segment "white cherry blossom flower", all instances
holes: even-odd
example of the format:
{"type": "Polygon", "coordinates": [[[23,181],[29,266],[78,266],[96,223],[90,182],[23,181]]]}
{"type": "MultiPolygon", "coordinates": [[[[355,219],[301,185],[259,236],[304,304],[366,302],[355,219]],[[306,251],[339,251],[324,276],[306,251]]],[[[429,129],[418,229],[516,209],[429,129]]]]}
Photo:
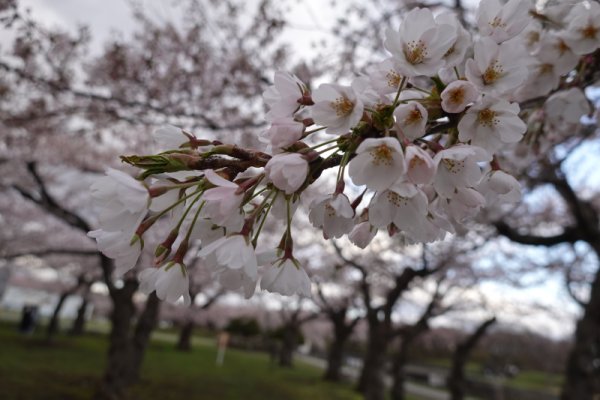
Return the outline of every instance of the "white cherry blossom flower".
{"type": "Polygon", "coordinates": [[[423,230],[423,221],[427,215],[428,201],[426,196],[416,185],[408,183],[398,183],[391,188],[382,192],[378,192],[373,198],[369,206],[369,222],[376,227],[385,227],[392,223],[397,227],[416,240],[420,240],[424,234],[423,230]]]}
{"type": "Polygon", "coordinates": [[[120,276],[135,266],[141,252],[141,239],[135,236],[136,231],[146,214],[150,201],[150,197],[147,189],[143,183],[118,170],[108,169],[105,176],[96,180],[91,187],[91,195],[95,204],[99,210],[99,223],[100,229],[89,232],[88,235],[96,240],[98,248],[106,256],[115,260],[115,273],[120,276]]]}
{"type": "Polygon", "coordinates": [[[182,129],[171,125],[166,125],[168,126],[160,127],[153,131],[152,136],[158,151],[161,152],[170,150],[177,149],[182,145],[189,141],[188,137],[183,134],[182,129]]]}
{"type": "Polygon", "coordinates": [[[546,32],[540,41],[539,49],[535,54],[537,58],[543,62],[552,64],[557,75],[563,75],[569,72],[575,68],[579,62],[579,58],[567,43],[564,34],[560,34],[552,32],[546,32]]]}
{"type": "Polygon", "coordinates": [[[413,101],[409,101],[408,103],[399,105],[394,111],[394,115],[397,127],[404,138],[412,141],[425,135],[425,130],[428,118],[428,111],[419,102],[413,101]]]}
{"type": "Polygon", "coordinates": [[[406,176],[411,183],[418,184],[429,184],[433,179],[436,170],[436,166],[432,158],[428,152],[415,145],[410,145],[406,147],[405,154],[405,158],[407,167],[406,176]]]}
{"type": "Polygon", "coordinates": [[[365,185],[370,189],[376,191],[387,189],[404,174],[405,168],[403,151],[397,139],[387,137],[385,138],[369,138],[364,140],[358,147],[356,151],[356,157],[350,161],[348,168],[348,172],[354,184],[358,186],[365,185]]]}
{"type": "Polygon", "coordinates": [[[591,110],[590,105],[584,93],[578,88],[572,88],[567,90],[555,93],[548,98],[544,105],[546,128],[560,135],[566,134],[570,134],[580,123],[582,116],[588,114],[591,110]]]}
{"type": "Polygon", "coordinates": [[[443,58],[456,40],[456,32],[451,25],[444,24],[440,25],[436,24],[433,15],[429,9],[415,8],[406,14],[398,31],[387,29],[384,46],[393,56],[405,76],[411,77],[421,75],[434,76],[445,63],[443,58]]]}
{"type": "Polygon", "coordinates": [[[354,225],[353,220],[355,213],[346,195],[342,194],[334,194],[322,197],[313,201],[310,207],[309,220],[316,228],[322,228],[324,237],[326,238],[338,238],[351,231],[354,225]]]}
{"type": "Polygon", "coordinates": [[[91,195],[94,201],[94,205],[99,209],[99,224],[101,228],[108,231],[135,230],[145,215],[150,202],[148,190],[144,184],[125,173],[114,169],[107,169],[106,175],[97,179],[91,186],[91,195]]]}
{"type": "Polygon", "coordinates": [[[515,143],[520,140],[527,129],[526,124],[519,118],[519,105],[516,103],[509,103],[508,101],[495,98],[491,96],[484,96],[481,100],[469,108],[458,124],[459,138],[462,142],[470,141],[472,145],[478,146],[486,150],[492,154],[504,144],[515,143]]]}
{"type": "Polygon", "coordinates": [[[305,128],[303,123],[296,121],[292,118],[288,117],[281,117],[273,120],[270,128],[261,135],[260,139],[264,142],[269,143],[273,149],[279,150],[290,146],[301,139],[305,128]]]}
{"type": "Polygon", "coordinates": [[[477,100],[479,93],[476,87],[470,82],[461,80],[457,80],[450,83],[442,92],[440,96],[442,100],[441,105],[443,110],[448,113],[459,113],[465,110],[468,105],[476,100],[477,100]]]}
{"type": "Polygon", "coordinates": [[[551,61],[543,61],[541,57],[535,60],[529,68],[529,74],[527,79],[522,86],[517,89],[512,96],[512,99],[518,101],[523,101],[546,95],[559,86],[561,75],[556,69],[556,65],[551,61]]]}
{"type": "Polygon", "coordinates": [[[287,257],[285,260],[280,260],[269,266],[262,276],[260,284],[261,289],[274,293],[278,293],[285,296],[291,296],[296,294],[302,297],[311,297],[311,282],[305,270],[300,266],[298,262],[287,257]]]}
{"type": "Polygon", "coordinates": [[[348,238],[353,244],[362,249],[365,249],[371,242],[377,233],[377,228],[373,227],[370,222],[364,221],[355,225],[351,232],[348,234],[348,238]]]}
{"type": "Polygon", "coordinates": [[[202,199],[205,203],[201,211],[202,216],[211,220],[216,224],[227,228],[233,230],[241,228],[243,221],[243,216],[240,209],[241,203],[243,199],[243,192],[238,193],[239,189],[238,185],[221,177],[212,170],[205,170],[205,178],[216,187],[207,190],[202,194],[202,199]]]}
{"type": "Polygon", "coordinates": [[[238,234],[223,237],[203,247],[197,255],[209,264],[218,267],[223,267],[236,270],[242,270],[251,278],[256,278],[257,274],[257,260],[254,248],[246,236],[238,234]]]}
{"type": "Polygon", "coordinates": [[[565,40],[575,54],[582,55],[591,53],[600,47],[600,5],[596,2],[580,2],[573,7],[567,18],[569,22],[566,29],[565,40]]]}
{"type": "Polygon", "coordinates": [[[480,181],[482,177],[482,172],[478,163],[483,162],[489,162],[491,159],[490,155],[482,148],[474,146],[463,145],[459,145],[441,151],[434,157],[437,167],[436,176],[435,174],[433,185],[437,193],[444,198],[451,198],[455,196],[458,189],[468,187],[475,187],[480,181]]]}
{"type": "Polygon", "coordinates": [[[466,187],[462,187],[457,189],[457,190],[453,197],[441,200],[442,204],[446,204],[446,214],[458,223],[462,223],[478,214],[481,208],[485,206],[485,198],[475,189],[466,187]]]}
{"type": "Polygon", "coordinates": [[[486,206],[491,207],[497,204],[502,204],[517,203],[521,198],[520,184],[514,177],[501,170],[490,170],[484,177],[476,190],[483,195],[486,201],[486,206]]]}
{"type": "Polygon", "coordinates": [[[488,36],[496,42],[500,43],[512,38],[519,34],[528,25],[532,19],[529,13],[530,8],[532,8],[532,3],[528,0],[509,0],[506,4],[502,4],[499,0],[482,0],[479,5],[476,18],[480,33],[485,36],[488,36]]]}
{"type": "Polygon", "coordinates": [[[386,97],[378,92],[371,84],[371,82],[368,77],[364,76],[359,76],[353,80],[351,86],[354,90],[359,100],[362,102],[363,106],[374,108],[377,108],[378,105],[386,103],[387,101],[386,97]]]}
{"type": "MultiPolygon", "coordinates": [[[[282,221],[287,221],[288,215],[288,199],[286,199],[286,196],[278,195],[273,200],[269,214],[275,218],[282,221]]],[[[300,202],[300,194],[296,194],[291,196],[290,203],[290,213],[292,217],[297,209],[300,202]]]]}
{"type": "Polygon", "coordinates": [[[465,73],[468,80],[476,86],[480,92],[488,94],[502,95],[520,86],[527,77],[528,71],[527,66],[530,60],[526,53],[524,48],[513,42],[506,42],[499,45],[486,36],[475,42],[474,49],[474,59],[467,60],[465,73]]]}
{"type": "Polygon", "coordinates": [[[402,81],[403,76],[394,58],[389,58],[372,66],[367,70],[371,85],[379,93],[385,95],[396,93],[402,81]]]}
{"type": "Polygon", "coordinates": [[[107,257],[114,259],[115,271],[116,276],[121,276],[135,266],[138,260],[142,250],[140,238],[134,238],[134,231],[105,231],[101,229],[88,232],[88,236],[96,239],[98,250],[107,257]]]}
{"type": "Polygon", "coordinates": [[[227,290],[237,291],[241,291],[246,299],[250,298],[254,295],[258,281],[258,276],[249,276],[243,268],[239,269],[220,268],[214,273],[218,278],[220,285],[227,290]]]}
{"type": "Polygon", "coordinates": [[[189,279],[186,267],[182,263],[169,262],[160,268],[152,268],[144,270],[139,274],[140,284],[140,290],[147,295],[154,291],[159,299],[172,303],[176,303],[179,299],[183,297],[184,305],[189,306],[191,302],[189,291],[189,279]]]}
{"type": "Polygon", "coordinates": [[[543,35],[546,33],[540,21],[535,20],[531,21],[519,35],[519,36],[523,38],[523,42],[527,50],[531,53],[536,53],[539,49],[543,35]]]}
{"type": "Polygon", "coordinates": [[[364,106],[354,89],[351,87],[334,84],[322,84],[313,92],[313,98],[315,105],[311,107],[312,117],[317,124],[327,127],[326,132],[330,134],[341,134],[346,133],[356,126],[361,119],[363,114],[364,106]]]}
{"type": "Polygon", "coordinates": [[[267,121],[272,121],[278,118],[291,117],[300,106],[298,100],[301,99],[307,90],[306,87],[295,75],[285,72],[279,71],[275,73],[274,81],[274,85],[269,87],[263,94],[263,99],[270,109],[266,116],[267,121]]]}
{"type": "Polygon", "coordinates": [[[276,155],[268,161],[264,169],[267,179],[271,181],[278,189],[282,190],[287,194],[291,194],[297,191],[305,181],[309,170],[308,163],[302,155],[295,153],[285,153],[276,155]]]}
{"type": "Polygon", "coordinates": [[[455,39],[450,47],[443,56],[445,63],[444,68],[452,68],[461,64],[464,60],[469,49],[470,49],[472,42],[470,33],[464,28],[454,13],[444,12],[435,17],[435,20],[438,25],[446,25],[451,26],[454,32],[455,39]]]}

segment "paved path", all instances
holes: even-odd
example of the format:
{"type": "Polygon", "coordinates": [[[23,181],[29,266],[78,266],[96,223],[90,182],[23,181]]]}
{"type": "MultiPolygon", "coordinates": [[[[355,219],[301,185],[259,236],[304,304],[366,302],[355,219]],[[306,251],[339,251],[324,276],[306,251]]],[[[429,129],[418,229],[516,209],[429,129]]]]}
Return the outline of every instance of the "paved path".
{"type": "MultiPolygon", "coordinates": [[[[447,400],[451,397],[444,391],[411,382],[407,382],[405,385],[406,392],[412,395],[421,397],[422,400],[447,400]]],[[[310,356],[298,354],[298,359],[306,363],[325,370],[326,365],[326,361],[322,359],[310,356]]],[[[349,366],[345,366],[342,371],[346,376],[356,379],[359,375],[359,371],[357,368],[349,366]]],[[[386,386],[390,387],[392,382],[390,377],[386,377],[385,381],[386,386]]]]}

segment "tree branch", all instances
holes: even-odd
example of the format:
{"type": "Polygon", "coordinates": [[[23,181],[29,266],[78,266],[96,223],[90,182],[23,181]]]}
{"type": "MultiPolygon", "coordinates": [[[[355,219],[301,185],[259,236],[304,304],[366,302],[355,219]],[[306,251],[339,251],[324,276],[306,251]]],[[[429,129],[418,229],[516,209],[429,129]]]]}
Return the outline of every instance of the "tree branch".
{"type": "Polygon", "coordinates": [[[574,243],[577,241],[582,239],[579,230],[574,227],[565,227],[563,233],[552,236],[541,236],[522,234],[503,221],[498,221],[494,224],[498,233],[517,243],[529,245],[546,246],[552,246],[563,243],[574,243]]]}

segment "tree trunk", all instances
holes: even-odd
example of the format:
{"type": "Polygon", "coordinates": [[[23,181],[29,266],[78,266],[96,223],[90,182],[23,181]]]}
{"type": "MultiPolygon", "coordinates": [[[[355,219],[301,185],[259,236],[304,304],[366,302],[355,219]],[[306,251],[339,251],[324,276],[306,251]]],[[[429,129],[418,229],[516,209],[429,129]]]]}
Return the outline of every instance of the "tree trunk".
{"type": "Polygon", "coordinates": [[[408,357],[408,349],[412,340],[406,340],[401,343],[399,350],[394,359],[392,370],[392,377],[391,400],[405,400],[405,391],[404,389],[406,377],[405,374],[405,368],[407,363],[408,357]]]}
{"type": "Polygon", "coordinates": [[[124,282],[124,286],[119,289],[114,289],[111,293],[113,304],[113,310],[111,314],[111,331],[109,337],[108,359],[103,379],[101,384],[94,398],[97,400],[118,400],[122,398],[123,392],[129,383],[130,371],[133,355],[130,337],[131,322],[135,314],[135,307],[133,301],[133,295],[137,288],[138,284],[136,280],[129,279],[124,282]]]}
{"type": "Polygon", "coordinates": [[[78,336],[83,334],[85,329],[86,317],[87,312],[89,304],[89,293],[91,285],[87,285],[84,292],[82,296],[82,301],[78,309],[77,315],[69,332],[71,335],[78,336]]]}
{"type": "MultiPolygon", "coordinates": [[[[560,400],[589,400],[596,399],[600,393],[600,369],[597,364],[597,360],[600,359],[600,270],[599,268],[590,289],[590,298],[584,309],[583,315],[577,324],[573,346],[568,357],[565,375],[565,381],[560,400]]],[[[590,243],[596,252],[596,256],[600,261],[600,243],[590,243]]]]}
{"type": "Polygon", "coordinates": [[[282,345],[280,349],[279,362],[280,367],[293,367],[293,354],[296,349],[298,342],[298,328],[295,326],[289,326],[289,325],[284,328],[282,341],[282,345]]]}
{"type": "Polygon", "coordinates": [[[140,372],[146,349],[148,345],[151,335],[157,324],[161,303],[154,291],[147,299],[144,309],[137,322],[132,340],[132,362],[129,368],[129,374],[130,384],[137,382],[139,379],[140,372]]]}
{"type": "Polygon", "coordinates": [[[191,340],[193,332],[195,325],[193,318],[189,318],[184,324],[180,330],[179,337],[176,345],[176,349],[182,351],[191,351],[192,347],[191,344],[191,340]]]}
{"type": "Polygon", "coordinates": [[[365,356],[361,373],[358,383],[357,390],[365,395],[365,400],[383,400],[385,389],[385,370],[386,352],[388,344],[388,338],[384,331],[383,327],[381,326],[370,328],[367,351],[365,356]]]}
{"type": "Polygon", "coordinates": [[[73,292],[71,289],[60,294],[59,299],[54,309],[53,313],[49,322],[46,329],[46,341],[52,341],[58,331],[60,322],[59,320],[62,309],[66,300],[73,292]]]}
{"type": "Polygon", "coordinates": [[[470,354],[473,349],[484,335],[486,331],[496,320],[495,317],[485,321],[477,328],[475,332],[464,341],[457,346],[452,358],[452,366],[447,381],[447,385],[451,396],[451,400],[463,400],[465,396],[465,390],[466,382],[464,370],[470,354]]]}
{"type": "Polygon", "coordinates": [[[326,371],[324,375],[324,379],[330,381],[335,382],[339,382],[342,377],[341,371],[343,366],[344,356],[344,350],[347,339],[347,337],[337,338],[339,337],[334,337],[334,339],[330,345],[330,346],[327,358],[327,366],[326,371]]]}

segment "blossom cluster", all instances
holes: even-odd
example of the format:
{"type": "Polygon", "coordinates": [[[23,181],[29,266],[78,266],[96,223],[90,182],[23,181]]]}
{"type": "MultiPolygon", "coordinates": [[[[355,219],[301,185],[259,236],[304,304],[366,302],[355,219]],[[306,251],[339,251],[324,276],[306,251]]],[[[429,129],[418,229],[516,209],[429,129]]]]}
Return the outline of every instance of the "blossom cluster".
{"type": "MultiPolygon", "coordinates": [[[[100,206],[100,229],[90,233],[103,253],[115,260],[119,274],[134,267],[144,244],[144,234],[161,218],[170,218],[171,230],[155,250],[155,267],[140,273],[142,291],[155,291],[162,300],[189,302],[189,279],[184,257],[200,242],[199,256],[225,287],[251,296],[257,288],[286,295],[311,296],[310,277],[294,255],[293,219],[297,208],[309,187],[328,187],[325,170],[337,171],[335,182],[308,206],[309,221],[328,238],[348,237],[358,247],[365,248],[380,230],[401,237],[405,243],[432,243],[458,231],[483,209],[520,200],[519,181],[501,169],[498,154],[521,140],[527,129],[518,102],[554,92],[582,57],[600,47],[600,5],[584,2],[568,8],[559,6],[537,11],[528,0],[511,0],[502,5],[498,0],[482,0],[476,16],[478,35],[471,35],[451,12],[435,15],[428,9],[415,8],[406,14],[398,30],[388,29],[384,45],[390,55],[347,84],[323,83],[313,91],[292,73],[276,72],[273,85],[264,92],[269,127],[258,138],[266,145],[263,151],[244,149],[234,145],[199,138],[174,126],[157,130],[154,135],[163,152],[154,155],[122,157],[124,161],[143,170],[137,179],[112,169],[92,187],[92,194],[100,206]],[[259,238],[267,220],[278,221],[285,229],[275,249],[259,247],[259,238]]],[[[572,96],[558,94],[546,102],[546,109],[570,106],[572,96]]]]}

